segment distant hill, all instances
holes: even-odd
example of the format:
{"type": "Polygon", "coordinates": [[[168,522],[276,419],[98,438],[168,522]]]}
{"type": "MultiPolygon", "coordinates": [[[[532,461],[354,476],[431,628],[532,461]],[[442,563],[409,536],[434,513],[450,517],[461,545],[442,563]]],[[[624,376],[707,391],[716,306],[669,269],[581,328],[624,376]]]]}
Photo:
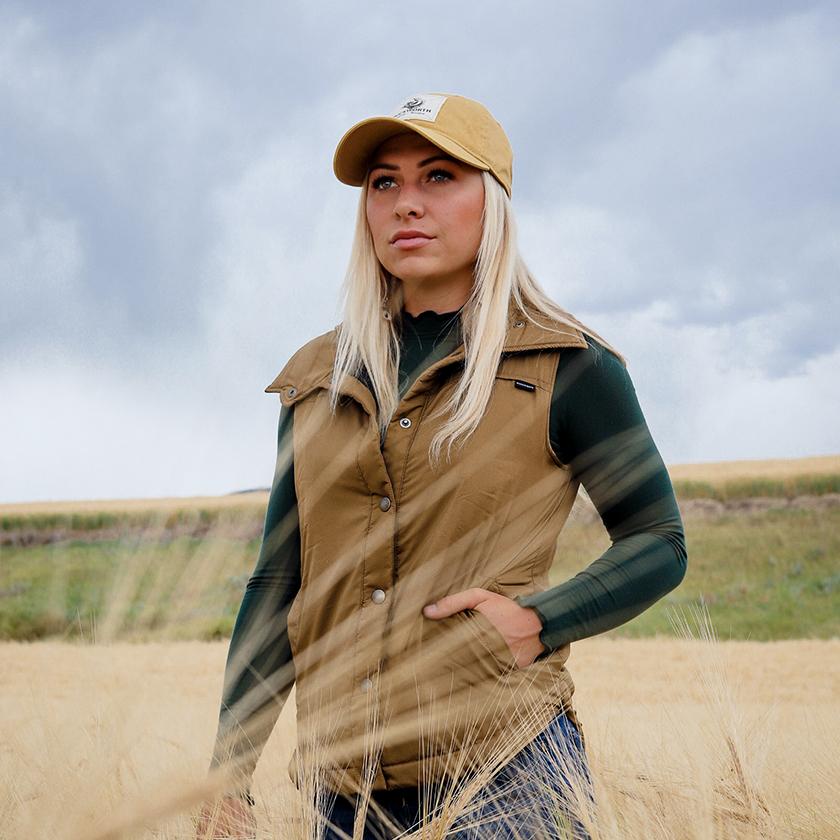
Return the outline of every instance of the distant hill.
{"type": "MultiPolygon", "coordinates": [[[[800,458],[760,460],[746,460],[669,465],[668,469],[680,499],[705,498],[725,499],[764,496],[819,495],[840,492],[840,454],[800,458]]],[[[93,500],[71,500],[0,504],[0,519],[28,516],[111,514],[136,514],[195,509],[247,508],[263,506],[267,503],[268,487],[232,491],[226,495],[210,496],[93,500]]]]}

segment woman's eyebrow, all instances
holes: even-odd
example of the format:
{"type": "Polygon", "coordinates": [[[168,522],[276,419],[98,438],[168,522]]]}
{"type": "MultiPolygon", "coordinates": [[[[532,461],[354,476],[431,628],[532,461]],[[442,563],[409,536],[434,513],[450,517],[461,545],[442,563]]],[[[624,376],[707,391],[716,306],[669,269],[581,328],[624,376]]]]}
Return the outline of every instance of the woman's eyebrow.
{"type": "MultiPolygon", "coordinates": [[[[442,154],[438,154],[420,161],[417,165],[418,169],[432,162],[439,160],[457,164],[459,162],[454,158],[448,155],[442,154]]],[[[399,170],[401,168],[396,165],[383,162],[375,162],[369,167],[369,173],[376,169],[383,169],[393,171],[399,170]]]]}

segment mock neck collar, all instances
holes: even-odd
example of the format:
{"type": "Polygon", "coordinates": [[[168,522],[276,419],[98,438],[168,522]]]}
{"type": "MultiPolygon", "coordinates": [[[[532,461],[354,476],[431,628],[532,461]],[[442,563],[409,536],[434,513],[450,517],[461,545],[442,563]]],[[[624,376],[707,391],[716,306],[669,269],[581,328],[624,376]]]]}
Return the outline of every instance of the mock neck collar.
{"type": "Polygon", "coordinates": [[[426,319],[436,318],[440,319],[452,316],[460,312],[460,306],[458,309],[446,312],[439,313],[431,309],[425,310],[416,315],[413,315],[403,308],[402,312],[404,317],[415,321],[426,319]]]}
{"type": "Polygon", "coordinates": [[[461,308],[452,311],[439,313],[432,310],[424,310],[416,315],[412,315],[403,309],[402,313],[403,323],[410,333],[414,333],[422,339],[441,337],[442,330],[449,334],[451,327],[460,321],[460,314],[461,308]]]}

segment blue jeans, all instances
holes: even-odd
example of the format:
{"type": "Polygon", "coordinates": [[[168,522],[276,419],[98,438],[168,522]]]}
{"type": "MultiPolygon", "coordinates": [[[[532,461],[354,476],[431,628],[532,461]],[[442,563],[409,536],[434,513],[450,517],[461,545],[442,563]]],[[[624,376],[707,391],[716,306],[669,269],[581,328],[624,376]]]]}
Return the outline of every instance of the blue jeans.
{"type": "MultiPolygon", "coordinates": [[[[570,800],[568,775],[562,768],[571,766],[590,802],[594,803],[592,784],[584,747],[578,730],[565,713],[559,712],[539,735],[502,768],[464,814],[458,817],[452,826],[458,831],[448,836],[460,840],[556,840],[589,840],[589,835],[571,810],[564,807],[570,800]]],[[[371,797],[402,830],[416,829],[419,824],[423,797],[416,787],[372,792],[371,797]]],[[[328,821],[323,835],[326,840],[343,840],[351,835],[358,796],[328,795],[329,812],[324,815],[328,821]],[[334,832],[333,826],[345,833],[334,832]]],[[[366,816],[364,840],[392,840],[397,831],[386,828],[370,806],[366,816]]],[[[425,797],[429,803],[439,802],[435,790],[425,797]]]]}

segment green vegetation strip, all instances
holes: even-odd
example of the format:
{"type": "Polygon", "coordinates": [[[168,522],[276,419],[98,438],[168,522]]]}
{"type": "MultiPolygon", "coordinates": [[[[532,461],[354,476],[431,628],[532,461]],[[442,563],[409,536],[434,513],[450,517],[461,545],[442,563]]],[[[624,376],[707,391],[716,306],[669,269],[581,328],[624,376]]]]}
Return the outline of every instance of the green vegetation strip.
{"type": "Polygon", "coordinates": [[[91,641],[173,639],[215,639],[230,634],[238,605],[259,548],[259,539],[237,540],[215,536],[207,538],[184,537],[155,543],[145,538],[89,542],[78,540],[27,547],[3,547],[0,565],[0,639],[31,640],[56,637],[91,641]]]}
{"type": "Polygon", "coordinates": [[[0,532],[26,531],[56,531],[89,532],[114,529],[164,529],[184,525],[213,525],[220,522],[241,521],[264,516],[266,503],[265,499],[252,505],[186,508],[162,511],[148,510],[108,512],[95,510],[66,513],[25,513],[0,515],[0,532]]]}
{"type": "MultiPolygon", "coordinates": [[[[170,529],[187,526],[206,528],[224,522],[229,524],[257,518],[261,520],[265,512],[266,498],[251,503],[232,506],[224,504],[168,510],[84,511],[61,513],[0,513],[0,531],[8,535],[17,532],[69,532],[74,533],[117,530],[170,529]]],[[[679,500],[711,499],[723,502],[755,497],[790,498],[803,495],[822,495],[840,492],[840,474],[802,474],[784,478],[736,479],[713,481],[675,480],[674,487],[679,500]]]]}
{"type": "Polygon", "coordinates": [[[712,499],[723,502],[756,497],[791,498],[803,495],[823,495],[831,493],[840,493],[840,474],[803,474],[781,479],[763,478],[751,478],[723,480],[716,482],[685,480],[677,480],[672,483],[679,500],[698,499],[712,499]]]}
{"type": "MultiPolygon", "coordinates": [[[[259,539],[231,538],[230,520],[215,518],[213,527],[202,538],[189,535],[156,539],[157,530],[110,540],[78,539],[40,545],[0,547],[0,638],[29,640],[51,637],[88,640],[213,639],[230,635],[242,593],[259,551],[259,539]]],[[[840,507],[815,510],[800,508],[686,519],[689,565],[683,584],[640,616],[611,633],[621,636],[673,635],[669,613],[705,601],[720,638],[765,640],[791,638],[840,637],[840,507]]],[[[551,583],[558,583],[580,571],[610,544],[601,523],[586,524],[571,521],[560,537],[551,583]]],[[[236,511],[235,519],[262,518],[262,508],[247,513],[236,511]]],[[[188,522],[194,522],[195,511],[188,511],[188,522]]]]}
{"type": "MultiPolygon", "coordinates": [[[[608,635],[628,637],[674,636],[671,618],[675,611],[687,614],[691,608],[705,602],[719,639],[765,640],[840,637],[840,508],[814,509],[772,509],[754,513],[728,513],[708,519],[688,518],[685,522],[689,558],[686,576],[680,586],[633,620],[612,631],[608,635]]],[[[575,574],[609,545],[609,539],[600,522],[565,528],[558,542],[558,556],[550,578],[553,585],[575,574]]]]}

